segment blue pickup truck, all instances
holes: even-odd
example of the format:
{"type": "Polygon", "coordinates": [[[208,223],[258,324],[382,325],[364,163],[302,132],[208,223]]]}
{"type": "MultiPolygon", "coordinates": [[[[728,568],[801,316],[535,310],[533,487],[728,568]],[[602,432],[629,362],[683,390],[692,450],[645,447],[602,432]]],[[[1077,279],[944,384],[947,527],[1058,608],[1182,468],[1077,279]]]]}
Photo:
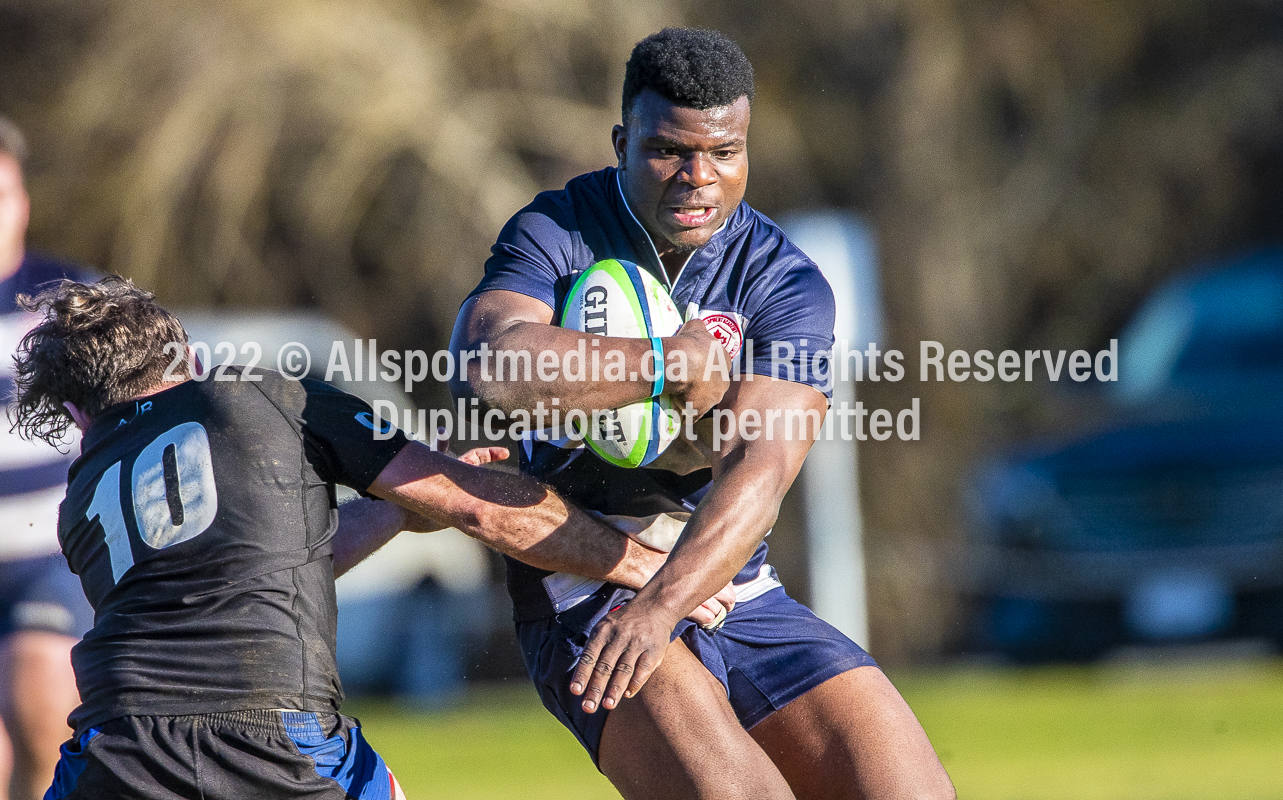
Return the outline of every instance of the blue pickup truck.
{"type": "Polygon", "coordinates": [[[1195,642],[1219,638],[1254,638],[1283,646],[1283,251],[1271,250],[1240,256],[1170,280],[1152,293],[1119,337],[1120,380],[1098,387],[1107,393],[1105,423],[1071,439],[1025,446],[991,459],[978,470],[969,488],[974,523],[958,577],[970,602],[978,643],[1018,661],[1090,660],[1123,643],[1195,642]]]}

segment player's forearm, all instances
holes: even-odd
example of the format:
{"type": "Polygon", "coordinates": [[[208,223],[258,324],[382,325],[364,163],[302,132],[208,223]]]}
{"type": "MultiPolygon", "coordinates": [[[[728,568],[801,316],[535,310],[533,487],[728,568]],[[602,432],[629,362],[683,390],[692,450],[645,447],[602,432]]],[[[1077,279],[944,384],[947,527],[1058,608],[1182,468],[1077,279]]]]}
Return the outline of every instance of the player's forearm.
{"type": "Polygon", "coordinates": [[[531,424],[538,429],[552,426],[551,410],[558,409],[561,421],[572,410],[587,412],[618,408],[651,396],[660,370],[664,376],[664,390],[679,408],[689,403],[697,418],[719,401],[728,387],[720,346],[699,319],[685,323],[674,335],[662,337],[663,365],[657,363],[649,338],[597,337],[552,325],[553,310],[542,302],[513,292],[493,290],[467,300],[462,306],[450,344],[458,362],[450,388],[456,397],[475,396],[491,408],[512,414],[519,411],[532,414],[531,424]],[[711,358],[722,371],[708,369],[711,358]]]}
{"type": "Polygon", "coordinates": [[[381,502],[366,498],[359,498],[339,506],[339,524],[333,540],[333,565],[336,578],[358,564],[393,538],[405,527],[406,511],[394,503],[381,502]]]}
{"type": "Polygon", "coordinates": [[[518,509],[496,506],[482,509],[474,536],[495,549],[536,568],[568,573],[639,589],[647,583],[664,562],[667,555],[645,547],[567,503],[549,489],[539,505],[518,509]]]}
{"type": "Polygon", "coordinates": [[[512,326],[485,343],[487,351],[483,356],[479,343],[472,347],[478,355],[470,358],[466,371],[466,388],[487,406],[511,413],[521,409],[535,414],[541,408],[550,414],[552,398],[556,398],[561,417],[574,408],[587,412],[619,407],[650,397],[655,383],[644,376],[656,374],[650,340],[613,337],[594,337],[584,333],[541,323],[523,322],[512,326]]]}
{"type": "Polygon", "coordinates": [[[634,602],[655,607],[677,620],[726,585],[746,564],[777,518],[779,505],[787,485],[780,470],[769,464],[754,465],[741,461],[722,475],[691,517],[665,565],[639,593],[634,602]]]}
{"type": "MultiPolygon", "coordinates": [[[[745,564],[776,519],[780,502],[799,472],[818,430],[804,428],[793,437],[783,425],[773,426],[769,421],[763,431],[752,439],[740,438],[739,431],[713,455],[713,487],[700,503],[664,567],[637,597],[643,605],[680,619],[680,611],[716,591],[745,564]]],[[[771,409],[814,412],[821,420],[827,403],[820,391],[806,385],[769,378],[753,381],[733,381],[723,400],[723,406],[737,415],[754,408],[769,420],[771,409]]]]}
{"type": "Polygon", "coordinates": [[[464,464],[437,453],[416,442],[411,442],[391,461],[368,490],[419,515],[460,530],[492,548],[538,568],[571,573],[632,587],[642,586],[663,562],[664,554],[651,551],[571,505],[543,485],[523,477],[464,464]]]}

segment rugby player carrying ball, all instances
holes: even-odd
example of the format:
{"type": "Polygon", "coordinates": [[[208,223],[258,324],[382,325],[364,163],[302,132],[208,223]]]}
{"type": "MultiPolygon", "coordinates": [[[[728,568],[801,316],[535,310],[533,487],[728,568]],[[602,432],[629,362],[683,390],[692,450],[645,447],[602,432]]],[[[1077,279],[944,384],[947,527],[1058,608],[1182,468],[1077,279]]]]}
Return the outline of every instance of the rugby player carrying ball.
{"type": "MultiPolygon", "coordinates": [[[[646,469],[625,469],[607,463],[573,440],[531,437],[523,447],[522,468],[585,507],[607,515],[686,520],[668,562],[640,592],[605,582],[594,585],[510,559],[508,580],[527,668],[547,708],[575,734],[603,772],[626,798],[953,798],[953,787],[914,714],[866,652],[787,595],[766,561],[765,538],[817,432],[815,425],[790,438],[779,425],[751,439],[737,431],[716,452],[696,441],[678,442],[646,469]],[[738,601],[721,627],[712,632],[682,620],[685,610],[733,580],[738,601]]],[[[623,352],[632,380],[485,380],[476,366],[453,388],[507,412],[557,404],[562,411],[616,408],[651,396],[653,385],[644,378],[653,347],[648,339],[596,341],[588,334],[559,327],[558,313],[577,274],[605,258],[634,262],[663,282],[688,323],[660,344],[670,370],[684,357],[686,375],[668,378],[666,391],[701,415],[716,404],[742,419],[748,410],[764,421],[784,410],[823,415],[829,390],[807,355],[832,350],[835,301],[820,271],[771,221],[742,202],[747,176],[747,137],[754,86],[751,66],[736,44],[718,32],[667,28],[637,44],[626,67],[621,122],[611,131],[617,166],[572,179],[563,190],[540,194],[503,227],[479,285],[459,311],[452,349],[565,353],[586,344],[623,352]],[[706,368],[720,342],[740,369],[732,381],[706,368]],[[796,354],[781,364],[777,352],[796,354]]]]}

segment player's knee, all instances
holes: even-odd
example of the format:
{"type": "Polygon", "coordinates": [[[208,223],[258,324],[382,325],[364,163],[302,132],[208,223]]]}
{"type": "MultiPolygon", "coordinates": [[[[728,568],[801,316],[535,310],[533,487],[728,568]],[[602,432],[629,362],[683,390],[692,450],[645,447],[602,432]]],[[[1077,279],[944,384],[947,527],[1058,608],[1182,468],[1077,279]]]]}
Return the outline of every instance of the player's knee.
{"type": "Polygon", "coordinates": [[[65,673],[70,674],[70,654],[76,640],[65,635],[43,631],[20,631],[9,636],[5,648],[6,661],[13,672],[32,679],[60,677],[65,673]]]}
{"type": "Polygon", "coordinates": [[[7,637],[3,649],[5,684],[1,701],[10,714],[16,708],[31,709],[36,718],[45,713],[44,709],[54,706],[65,713],[62,707],[68,703],[75,704],[76,690],[70,659],[70,652],[75,640],[63,635],[40,631],[22,631],[7,637]]]}
{"type": "Polygon", "coordinates": [[[922,787],[912,795],[914,800],[957,800],[956,789],[944,769],[940,767],[937,775],[933,775],[927,786],[922,787]]]}

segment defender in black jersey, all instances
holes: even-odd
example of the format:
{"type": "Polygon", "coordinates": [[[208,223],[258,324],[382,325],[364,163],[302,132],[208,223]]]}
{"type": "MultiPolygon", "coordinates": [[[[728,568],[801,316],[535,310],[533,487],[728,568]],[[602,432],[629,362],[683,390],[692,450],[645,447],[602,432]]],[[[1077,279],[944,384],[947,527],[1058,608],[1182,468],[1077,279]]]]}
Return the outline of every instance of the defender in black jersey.
{"type": "Polygon", "coordinates": [[[334,713],[342,700],[333,653],[335,611],[330,547],[335,527],[334,484],[365,490],[408,440],[398,431],[382,441],[372,436],[373,419],[365,402],[314,380],[291,381],[277,374],[231,368],[224,373],[231,381],[187,381],[160,393],[112,407],[97,416],[83,438],[82,455],[73,465],[58,527],[63,548],[96,611],[97,623],[72,653],[83,702],[72,716],[73,727],[82,731],[112,718],[177,709],[190,714],[257,708],[285,708],[334,713]]]}
{"type": "Polygon", "coordinates": [[[69,720],[74,728],[46,798],[201,798],[394,797],[398,790],[384,763],[362,740],[357,722],[338,715],[342,694],[334,657],[335,623],[334,570],[346,568],[403,528],[428,531],[452,524],[510,555],[547,568],[570,569],[640,587],[663,559],[621,535],[603,536],[601,525],[534,482],[473,467],[430,450],[377,419],[363,401],[314,380],[293,381],[271,371],[234,368],[205,380],[165,381],[177,351],[163,352],[169,342],[187,342],[180,323],[129,282],[112,277],[94,285],[67,282],[25,303],[46,317],[24,340],[17,359],[17,428],[26,435],[56,440],[73,420],[85,431],[81,455],[72,466],[58,531],[62,549],[95,610],[95,625],[72,653],[82,702],[69,720]],[[415,513],[369,499],[345,506],[341,525],[334,485],[342,483],[366,495],[390,498],[415,513]]]}

